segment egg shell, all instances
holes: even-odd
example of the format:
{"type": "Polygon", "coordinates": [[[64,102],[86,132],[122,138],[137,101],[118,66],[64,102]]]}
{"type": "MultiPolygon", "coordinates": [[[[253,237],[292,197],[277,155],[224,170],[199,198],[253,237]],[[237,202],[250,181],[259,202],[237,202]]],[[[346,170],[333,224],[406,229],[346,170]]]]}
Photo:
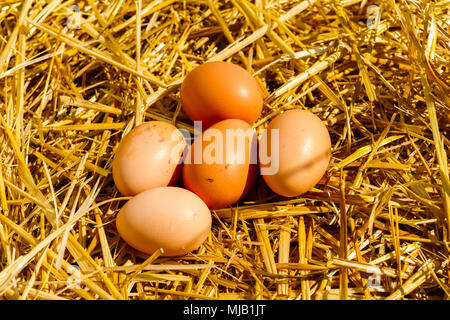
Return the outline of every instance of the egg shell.
{"type": "Polygon", "coordinates": [[[203,128],[207,128],[213,124],[222,120],[229,119],[240,119],[252,124],[257,120],[261,113],[263,102],[263,97],[262,92],[258,84],[251,74],[243,68],[233,63],[217,61],[205,63],[193,69],[186,77],[181,86],[180,94],[183,110],[192,121],[202,121],[203,128]]]}
{"type": "Polygon", "coordinates": [[[115,153],[112,166],[113,168],[113,178],[116,186],[121,193],[126,196],[132,196],[144,191],[152,188],[173,185],[178,182],[181,174],[181,165],[180,161],[186,142],[183,135],[176,127],[169,123],[162,121],[149,121],[134,128],[122,139],[115,153]]]}
{"type": "Polygon", "coordinates": [[[319,117],[312,113],[306,110],[289,110],[275,117],[270,123],[267,128],[267,139],[260,139],[259,144],[259,158],[262,177],[271,190],[280,195],[288,197],[298,196],[313,188],[320,180],[325,173],[329,163],[331,155],[331,142],[328,130],[319,117]],[[278,150],[278,170],[273,174],[264,174],[262,171],[272,165],[273,160],[263,164],[261,152],[266,152],[269,149],[269,157],[275,157],[278,150]],[[271,144],[273,132],[272,130],[278,130],[278,143],[271,144]]]}
{"type": "Polygon", "coordinates": [[[144,253],[151,254],[160,248],[164,250],[163,256],[177,256],[186,254],[198,248],[206,239],[211,229],[212,218],[207,205],[195,194],[185,189],[177,187],[159,187],[142,192],[129,200],[121,209],[116,218],[116,227],[122,239],[132,247],[144,253]]]}
{"type": "Polygon", "coordinates": [[[241,200],[250,190],[254,184],[258,173],[257,156],[257,138],[255,132],[247,122],[237,119],[228,119],[219,122],[213,125],[203,132],[203,136],[196,138],[185,158],[190,160],[183,163],[183,181],[185,187],[195,193],[204,200],[210,209],[217,209],[230,206],[241,200]],[[237,134],[234,146],[227,147],[227,139],[231,139],[233,134],[237,134]],[[208,140],[213,131],[222,137],[220,138],[215,137],[208,140]],[[208,155],[217,156],[216,161],[207,160],[208,155]],[[220,143],[215,144],[222,139],[222,148],[220,148],[220,143]],[[195,157],[200,150],[201,157],[195,157]],[[233,133],[227,137],[227,132],[233,133]],[[238,138],[242,142],[238,144],[238,138]],[[201,160],[198,164],[197,158],[201,160]]]}

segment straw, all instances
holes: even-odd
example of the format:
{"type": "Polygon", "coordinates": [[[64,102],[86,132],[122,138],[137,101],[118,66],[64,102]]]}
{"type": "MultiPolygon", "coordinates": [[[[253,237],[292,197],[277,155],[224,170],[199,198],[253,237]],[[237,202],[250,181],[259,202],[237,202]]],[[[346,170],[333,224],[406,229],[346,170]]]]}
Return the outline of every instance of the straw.
{"type": "Polygon", "coordinates": [[[450,291],[450,183],[448,158],[450,143],[450,101],[448,0],[436,1],[287,0],[283,1],[218,0],[196,1],[167,0],[45,1],[27,0],[3,3],[0,9],[0,267],[0,299],[114,300],[118,299],[307,299],[393,299],[448,300],[450,291]],[[182,109],[179,92],[184,78],[194,67],[209,61],[228,61],[241,66],[255,77],[264,95],[264,110],[252,126],[260,133],[276,116],[289,109],[306,109],[317,115],[327,127],[332,141],[332,157],[324,177],[309,191],[293,199],[278,196],[259,178],[250,193],[235,206],[212,211],[213,225],[207,239],[197,250],[180,257],[162,257],[162,250],[148,256],[128,246],[116,231],[115,217],[129,197],[122,197],[112,179],[112,157],[123,136],[140,123],[153,120],[166,121],[193,134],[195,126],[182,109]]]}

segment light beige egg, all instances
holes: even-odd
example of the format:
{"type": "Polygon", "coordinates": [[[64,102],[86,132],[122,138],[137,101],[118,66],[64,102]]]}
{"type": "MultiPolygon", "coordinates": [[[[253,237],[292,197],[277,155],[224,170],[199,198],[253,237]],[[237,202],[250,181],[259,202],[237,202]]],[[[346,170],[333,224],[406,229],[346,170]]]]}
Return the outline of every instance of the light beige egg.
{"type": "Polygon", "coordinates": [[[186,145],[183,135],[177,128],[168,122],[160,121],[149,121],[138,126],[131,130],[121,141],[115,153],[113,161],[113,178],[116,186],[121,193],[126,196],[132,196],[144,191],[152,188],[173,185],[179,180],[181,172],[180,158],[186,145]]]}
{"type": "Polygon", "coordinates": [[[266,138],[259,140],[259,158],[261,174],[266,183],[272,191],[280,195],[288,197],[298,196],[312,189],[320,180],[324,176],[330,160],[331,154],[331,142],[329,132],[319,117],[309,111],[303,110],[289,110],[277,116],[271,121],[266,130],[266,138]]]}
{"type": "Polygon", "coordinates": [[[142,192],[130,199],[121,209],[116,218],[116,226],[121,238],[132,247],[144,253],[151,254],[160,248],[164,250],[163,256],[177,256],[186,254],[200,247],[207,237],[210,231],[212,221],[211,214],[206,204],[196,195],[190,191],[177,187],[159,187],[142,192]]]}

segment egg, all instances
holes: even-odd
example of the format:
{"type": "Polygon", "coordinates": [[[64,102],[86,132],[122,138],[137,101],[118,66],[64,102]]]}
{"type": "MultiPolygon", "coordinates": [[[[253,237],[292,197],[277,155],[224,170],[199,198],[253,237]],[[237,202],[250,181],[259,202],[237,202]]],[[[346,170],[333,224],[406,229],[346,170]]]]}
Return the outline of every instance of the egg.
{"type": "Polygon", "coordinates": [[[183,178],[184,186],[201,197],[211,210],[230,206],[241,200],[250,190],[254,183],[258,172],[257,161],[257,138],[255,132],[247,122],[237,119],[227,119],[210,126],[201,136],[196,138],[187,154],[183,167],[183,178]]]}
{"type": "Polygon", "coordinates": [[[182,108],[188,117],[194,121],[202,121],[203,128],[206,128],[217,122],[227,119],[240,119],[252,124],[257,120],[261,113],[263,102],[262,92],[258,84],[251,74],[241,67],[232,63],[218,61],[216,62],[207,62],[193,69],[186,77],[182,83],[180,93],[182,108]]]}
{"type": "Polygon", "coordinates": [[[287,111],[277,116],[271,121],[266,130],[261,136],[259,142],[259,163],[262,177],[270,189],[280,195],[288,197],[298,196],[313,188],[325,174],[331,155],[331,142],[329,132],[319,117],[309,111],[296,109],[287,111]]]}
{"type": "Polygon", "coordinates": [[[200,247],[207,237],[211,229],[212,220],[210,211],[205,203],[195,194],[183,188],[169,186],[154,188],[138,194],[126,202],[119,212],[116,218],[117,231],[123,240],[132,247],[139,251],[150,254],[161,248],[164,250],[163,256],[177,256],[186,254],[200,247]]]}
{"type": "Polygon", "coordinates": [[[183,135],[176,127],[169,123],[162,121],[149,121],[134,128],[122,139],[115,153],[112,166],[113,175],[113,179],[118,190],[125,196],[132,196],[144,191],[152,188],[166,186],[175,184],[179,180],[181,173],[181,165],[180,161],[186,142],[183,135]]]}

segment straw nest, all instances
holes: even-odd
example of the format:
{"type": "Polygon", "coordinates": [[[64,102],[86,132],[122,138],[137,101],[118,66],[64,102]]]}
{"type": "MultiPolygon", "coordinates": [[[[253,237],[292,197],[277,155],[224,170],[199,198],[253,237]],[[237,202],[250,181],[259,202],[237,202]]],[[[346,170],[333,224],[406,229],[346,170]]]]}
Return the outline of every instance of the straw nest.
{"type": "Polygon", "coordinates": [[[369,1],[351,0],[213,1],[170,0],[148,1],[114,0],[103,1],[13,0],[0,2],[0,136],[1,145],[0,190],[0,297],[7,299],[449,299],[450,188],[448,168],[450,88],[449,50],[450,46],[449,1],[409,0],[369,1]],[[177,127],[192,130],[192,125],[180,108],[179,87],[185,75],[197,65],[212,60],[233,61],[255,75],[265,94],[264,111],[255,128],[264,128],[277,113],[292,108],[310,109],[327,124],[333,143],[332,159],[326,176],[314,189],[298,198],[282,198],[272,194],[260,179],[244,202],[232,208],[214,211],[212,232],[199,250],[177,259],[143,255],[125,244],[115,229],[115,215],[128,198],[121,197],[114,185],[111,174],[112,155],[122,137],[137,124],[154,119],[173,122],[177,127]]]}

